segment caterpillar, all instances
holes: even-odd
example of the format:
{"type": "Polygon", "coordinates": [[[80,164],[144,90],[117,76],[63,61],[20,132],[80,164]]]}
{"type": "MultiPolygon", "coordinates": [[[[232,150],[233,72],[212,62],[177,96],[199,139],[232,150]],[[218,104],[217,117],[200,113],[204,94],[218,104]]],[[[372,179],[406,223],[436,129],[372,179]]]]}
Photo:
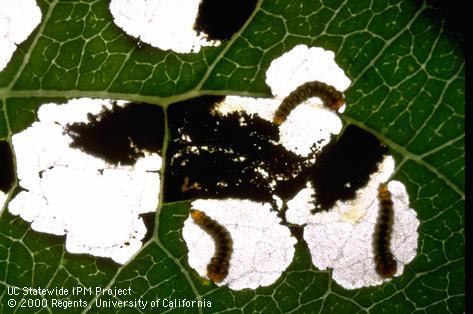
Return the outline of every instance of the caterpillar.
{"type": "Polygon", "coordinates": [[[228,273],[233,246],[232,239],[228,230],[216,221],[209,217],[203,212],[199,210],[192,210],[190,211],[192,219],[195,223],[209,234],[215,240],[215,253],[207,267],[207,277],[214,282],[220,282],[224,280],[228,274],[228,273]]]}
{"type": "Polygon", "coordinates": [[[306,100],[312,97],[319,97],[325,106],[333,110],[338,110],[345,102],[344,95],[334,87],[323,82],[317,81],[311,81],[300,86],[293,91],[287,96],[283,100],[279,106],[273,117],[273,124],[279,125],[284,122],[291,111],[297,106],[306,100]]]}
{"type": "Polygon", "coordinates": [[[374,255],[375,269],[379,276],[383,278],[392,278],[397,270],[397,263],[390,249],[392,227],[394,219],[393,204],[391,197],[391,194],[386,183],[381,183],[378,188],[379,212],[375,229],[373,242],[374,250],[374,255]]]}

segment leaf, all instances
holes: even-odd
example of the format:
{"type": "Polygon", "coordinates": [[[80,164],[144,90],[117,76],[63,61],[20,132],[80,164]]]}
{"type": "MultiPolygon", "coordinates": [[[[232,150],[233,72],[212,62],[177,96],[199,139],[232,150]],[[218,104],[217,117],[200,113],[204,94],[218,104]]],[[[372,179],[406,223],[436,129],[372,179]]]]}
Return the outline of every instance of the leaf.
{"type": "MultiPolygon", "coordinates": [[[[139,48],[115,26],[108,10],[108,1],[73,1],[39,0],[44,20],[27,41],[20,45],[6,69],[0,72],[0,138],[11,142],[11,137],[34,121],[37,108],[46,101],[62,102],[73,97],[113,98],[149,102],[165,106],[176,101],[207,94],[269,95],[263,76],[272,59],[298,44],[318,46],[335,51],[337,61],[353,82],[347,93],[348,109],[342,116],[345,122],[357,125],[373,133],[388,145],[397,162],[395,177],[406,184],[412,203],[421,221],[418,257],[405,268],[403,275],[381,286],[350,291],[345,290],[332,281],[330,271],[320,271],[313,267],[306,246],[298,244],[295,258],[291,266],[275,284],[269,287],[235,292],[203,282],[187,264],[186,249],[181,233],[183,221],[187,216],[189,203],[165,203],[157,210],[154,235],[131,262],[121,267],[105,259],[66,253],[63,238],[34,232],[22,219],[11,216],[4,207],[0,222],[0,283],[1,307],[7,310],[7,286],[66,287],[71,292],[74,287],[131,288],[132,295],[117,296],[114,300],[204,299],[212,302],[212,307],[202,308],[198,312],[240,311],[251,312],[326,312],[346,313],[387,310],[406,313],[416,311],[460,313],[464,311],[464,70],[463,39],[450,28],[436,8],[408,0],[398,2],[340,1],[259,1],[254,15],[238,34],[218,48],[205,48],[196,54],[178,54],[148,47],[139,48]]],[[[49,306],[41,312],[114,312],[119,309],[97,308],[98,300],[112,300],[108,297],[86,292],[79,295],[44,297],[49,306]],[[67,303],[53,303],[53,299],[86,301],[89,307],[67,307],[67,303]]],[[[174,312],[195,312],[195,308],[177,307],[174,312]]],[[[16,182],[9,194],[10,199],[18,186],[16,182]]],[[[122,312],[131,312],[132,308],[123,308],[122,312]]]]}

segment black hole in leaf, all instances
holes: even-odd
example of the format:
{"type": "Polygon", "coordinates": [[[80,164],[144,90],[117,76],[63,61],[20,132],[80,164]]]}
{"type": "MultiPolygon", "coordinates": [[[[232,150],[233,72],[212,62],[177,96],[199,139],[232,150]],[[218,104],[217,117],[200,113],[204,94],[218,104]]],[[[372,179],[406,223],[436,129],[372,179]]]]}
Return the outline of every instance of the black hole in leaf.
{"type": "Polygon", "coordinates": [[[306,168],[301,171],[300,175],[297,176],[292,179],[285,181],[279,183],[275,189],[274,193],[282,198],[287,200],[293,198],[301,189],[305,187],[308,179],[309,173],[313,168],[306,168]]]}
{"type": "Polygon", "coordinates": [[[104,107],[101,113],[95,116],[89,114],[89,123],[76,123],[70,124],[65,127],[65,132],[69,134],[73,140],[71,147],[78,148],[86,152],[113,164],[133,165],[137,159],[144,156],[143,151],[154,152],[160,153],[163,140],[164,115],[162,110],[159,106],[142,103],[130,103],[122,107],[114,104],[111,110],[104,107]]]}
{"type": "Polygon", "coordinates": [[[15,178],[15,173],[14,169],[13,156],[11,148],[7,141],[0,141],[0,191],[6,193],[10,190],[13,185],[15,178]]]}
{"type": "Polygon", "coordinates": [[[305,160],[286,150],[283,146],[271,143],[278,140],[278,130],[275,125],[258,117],[235,113],[226,116],[212,115],[209,108],[224,98],[207,96],[189,100],[174,105],[169,108],[170,129],[173,135],[168,152],[168,160],[169,164],[166,172],[165,197],[166,201],[173,201],[199,197],[210,198],[225,198],[229,197],[250,199],[258,201],[271,201],[276,177],[281,181],[292,179],[302,171],[301,163],[305,160]]]}
{"type": "Polygon", "coordinates": [[[254,10],[257,2],[256,0],[229,0],[225,1],[217,0],[203,0],[199,6],[199,11],[195,23],[194,28],[198,33],[203,32],[207,34],[207,38],[213,40],[227,40],[231,38],[233,34],[239,30],[244,24],[254,10]]]}
{"type": "Polygon", "coordinates": [[[317,209],[327,210],[333,206],[337,200],[346,200],[354,198],[356,191],[367,184],[370,175],[376,171],[379,163],[388,152],[387,147],[382,144],[374,135],[355,126],[351,125],[346,128],[344,132],[338,140],[330,142],[317,157],[317,161],[310,174],[310,178],[316,192],[317,204],[317,209]]]}
{"type": "Polygon", "coordinates": [[[291,233],[298,241],[298,242],[302,243],[304,240],[304,228],[300,226],[290,226],[289,229],[291,233]]]}
{"type": "Polygon", "coordinates": [[[142,218],[145,225],[146,229],[147,230],[145,235],[141,241],[143,242],[141,243],[146,243],[152,237],[155,223],[155,213],[153,212],[149,212],[151,213],[145,213],[138,215],[142,218]]]}

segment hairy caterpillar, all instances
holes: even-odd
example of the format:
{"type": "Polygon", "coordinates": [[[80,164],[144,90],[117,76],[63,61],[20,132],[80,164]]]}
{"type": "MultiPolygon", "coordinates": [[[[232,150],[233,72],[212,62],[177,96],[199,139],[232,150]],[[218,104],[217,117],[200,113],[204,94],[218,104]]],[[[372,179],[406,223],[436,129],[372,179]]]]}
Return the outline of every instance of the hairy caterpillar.
{"type": "Polygon", "coordinates": [[[232,253],[232,240],[228,230],[203,212],[199,210],[190,210],[191,216],[195,223],[209,234],[214,239],[215,245],[215,253],[207,267],[207,274],[208,278],[215,282],[222,282],[228,274],[230,258],[232,253]]]}
{"type": "Polygon", "coordinates": [[[273,124],[279,125],[284,122],[291,111],[297,106],[306,100],[312,97],[319,97],[323,102],[324,106],[334,110],[339,109],[345,102],[344,95],[334,87],[325,83],[318,81],[311,81],[300,86],[283,99],[273,117],[273,124]]]}
{"type": "Polygon", "coordinates": [[[393,203],[391,199],[391,194],[386,183],[380,183],[378,190],[378,196],[380,207],[374,234],[374,240],[373,244],[374,248],[374,258],[376,271],[382,278],[389,278],[393,277],[397,270],[397,263],[390,249],[390,244],[393,221],[394,220],[393,203]]]}

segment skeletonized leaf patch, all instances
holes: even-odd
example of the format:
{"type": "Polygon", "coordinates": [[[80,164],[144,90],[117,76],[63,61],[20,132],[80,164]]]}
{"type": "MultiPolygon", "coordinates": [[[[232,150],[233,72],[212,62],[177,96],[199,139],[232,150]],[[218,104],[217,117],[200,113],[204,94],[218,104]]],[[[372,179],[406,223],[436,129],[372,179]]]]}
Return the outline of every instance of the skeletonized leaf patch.
{"type": "Polygon", "coordinates": [[[38,121],[24,131],[13,136],[13,144],[17,160],[17,172],[21,190],[9,204],[9,211],[32,223],[32,228],[37,231],[66,236],[66,249],[72,253],[87,253],[99,256],[110,257],[118,263],[126,263],[142,246],[141,239],[146,235],[146,228],[140,214],[154,211],[157,205],[159,190],[159,170],[161,166],[161,158],[157,153],[145,152],[131,165],[116,165],[72,147],[73,140],[66,132],[66,126],[75,123],[86,123],[105,109],[114,107],[109,100],[95,100],[84,98],[69,101],[66,105],[45,104],[38,111],[38,121]]]}
{"type": "MultiPolygon", "coordinates": [[[[291,235],[288,228],[280,224],[280,220],[269,204],[253,202],[248,200],[227,199],[225,200],[197,200],[192,203],[192,208],[202,211],[227,229],[231,236],[233,243],[233,247],[230,259],[228,275],[219,285],[227,285],[234,290],[241,290],[247,288],[257,289],[257,287],[270,285],[276,281],[291,262],[295,251],[294,246],[296,241],[291,235]]],[[[183,236],[189,250],[188,258],[190,266],[196,270],[202,277],[207,278],[207,267],[215,251],[214,239],[202,229],[189,217],[184,223],[183,236]]]]}
{"type": "Polygon", "coordinates": [[[16,0],[14,1],[3,1],[0,5],[0,71],[4,69],[10,60],[18,45],[27,39],[30,34],[41,21],[41,10],[37,5],[35,0],[16,0]]]}

